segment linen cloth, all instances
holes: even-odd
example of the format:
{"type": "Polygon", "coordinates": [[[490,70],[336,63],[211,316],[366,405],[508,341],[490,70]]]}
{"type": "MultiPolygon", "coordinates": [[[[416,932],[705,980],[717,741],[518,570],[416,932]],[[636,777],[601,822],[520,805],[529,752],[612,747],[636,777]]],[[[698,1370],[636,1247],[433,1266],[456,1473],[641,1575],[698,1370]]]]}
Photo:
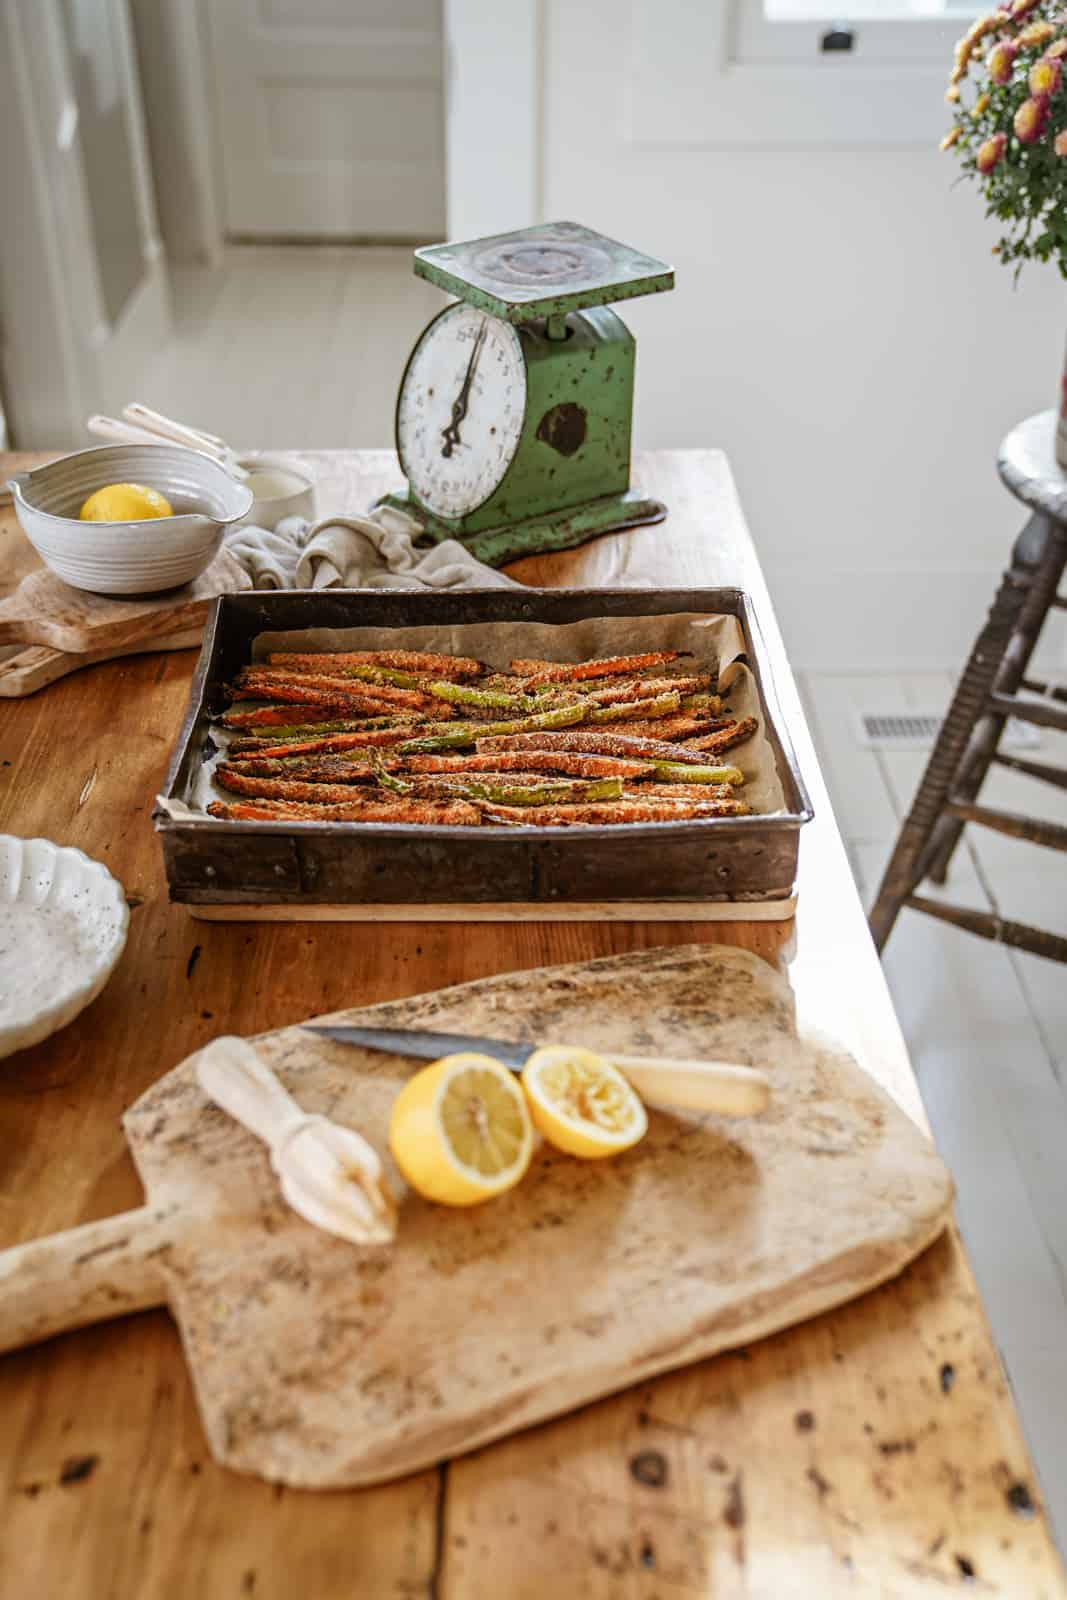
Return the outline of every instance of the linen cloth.
{"type": "Polygon", "coordinates": [[[514,580],[477,560],[459,541],[449,540],[427,548],[415,548],[422,528],[411,516],[385,505],[364,516],[334,515],[311,522],[298,516],[283,519],[273,531],[245,524],[226,537],[225,547],[250,576],[254,588],[262,590],[305,589],[518,587],[514,580]]]}

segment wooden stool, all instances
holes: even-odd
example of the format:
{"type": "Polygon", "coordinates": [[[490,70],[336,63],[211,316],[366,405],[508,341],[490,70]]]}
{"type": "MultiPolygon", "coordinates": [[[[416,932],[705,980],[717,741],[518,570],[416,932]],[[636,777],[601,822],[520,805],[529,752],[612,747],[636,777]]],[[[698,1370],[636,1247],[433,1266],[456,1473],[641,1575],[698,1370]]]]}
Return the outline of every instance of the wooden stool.
{"type": "Polygon", "coordinates": [[[1067,733],[1067,688],[1050,686],[1027,676],[1029,663],[1050,608],[1067,609],[1067,599],[1057,593],[1067,560],[1067,474],[1057,466],[1054,453],[1056,414],[1051,411],[1028,419],[1006,437],[997,462],[1004,485],[1033,513],[1015,543],[1011,561],[961,677],[908,816],[902,826],[870,916],[870,929],[881,951],[903,906],[919,910],[978,935],[1067,963],[1067,938],[985,912],[944,904],[914,892],[926,878],[942,884],[965,822],[970,822],[1059,851],[1067,851],[1067,827],[977,804],[980,788],[992,763],[1067,789],[1067,769],[1001,754],[998,746],[1008,716],[1067,733]],[[1044,698],[1018,698],[1020,689],[1044,698]]]}

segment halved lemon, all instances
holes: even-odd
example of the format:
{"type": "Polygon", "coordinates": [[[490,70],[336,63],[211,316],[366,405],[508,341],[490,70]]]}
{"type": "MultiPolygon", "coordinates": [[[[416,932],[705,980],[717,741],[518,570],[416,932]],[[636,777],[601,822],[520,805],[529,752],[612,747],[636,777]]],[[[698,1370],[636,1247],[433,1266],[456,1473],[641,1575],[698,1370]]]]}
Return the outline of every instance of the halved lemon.
{"type": "Polygon", "coordinates": [[[120,483],[103,487],[88,497],[80,508],[79,519],[102,522],[121,522],[153,519],[173,516],[173,510],[168,500],[157,489],[134,483],[120,483]]]}
{"type": "Polygon", "coordinates": [[[548,1142],[567,1152],[587,1159],[611,1156],[634,1145],[647,1131],[647,1116],[642,1101],[621,1072],[607,1060],[590,1051],[566,1046],[544,1046],[533,1053],[523,1070],[522,1081],[534,1125],[548,1142]]]}
{"type": "Polygon", "coordinates": [[[517,1078],[492,1058],[475,1053],[461,1053],[446,1057],[420,1071],[405,1084],[394,1102],[390,1116],[389,1146],[405,1181],[423,1197],[448,1205],[461,1206],[477,1204],[517,1185],[529,1165],[533,1148],[533,1133],[525,1098],[517,1078]]]}

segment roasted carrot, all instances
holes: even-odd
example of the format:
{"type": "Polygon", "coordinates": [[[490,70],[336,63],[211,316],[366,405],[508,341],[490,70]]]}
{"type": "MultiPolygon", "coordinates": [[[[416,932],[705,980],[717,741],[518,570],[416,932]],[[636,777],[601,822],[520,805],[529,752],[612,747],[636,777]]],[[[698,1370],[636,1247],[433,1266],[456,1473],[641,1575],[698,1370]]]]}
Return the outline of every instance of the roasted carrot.
{"type": "MultiPolygon", "coordinates": [[[[334,734],[297,740],[271,747],[270,754],[278,758],[338,752],[368,748],[390,748],[411,740],[416,729],[409,727],[375,729],[359,732],[334,734]]],[[[434,725],[425,725],[425,733],[429,736],[434,725]]]]}
{"type": "MultiPolygon", "coordinates": [[[[217,719],[223,726],[233,729],[285,729],[291,722],[293,713],[285,704],[260,706],[242,711],[228,710],[217,719]]],[[[326,724],[334,714],[329,708],[318,708],[308,707],[303,714],[305,724],[326,724]]]]}
{"type": "Polygon", "coordinates": [[[365,803],[325,804],[247,800],[239,802],[211,802],[207,808],[210,815],[228,820],[299,821],[357,821],[363,823],[396,823],[462,826],[477,826],[481,821],[481,813],[476,807],[463,800],[436,801],[392,800],[365,803]]]}
{"type": "MultiPolygon", "coordinates": [[[[367,759],[354,760],[351,755],[333,755],[296,757],[279,759],[271,756],[253,756],[219,763],[215,772],[231,772],[247,777],[292,779],[301,781],[355,784],[375,783],[377,775],[383,768],[367,759]]],[[[356,752],[360,756],[372,753],[356,752]]]]}
{"type": "Polygon", "coordinates": [[[273,778],[242,774],[229,767],[220,765],[215,772],[216,782],[230,791],[262,799],[274,799],[286,801],[344,804],[371,803],[353,795],[346,785],[273,778]]]}
{"type": "Polygon", "coordinates": [[[480,737],[475,741],[478,754],[499,751],[564,751],[602,755],[635,760],[668,759],[702,764],[704,757],[696,751],[687,755],[685,746],[672,744],[666,740],[637,738],[605,729],[596,731],[578,728],[571,730],[480,737]]]}
{"type": "Polygon", "coordinates": [[[517,781],[518,775],[504,774],[467,777],[457,775],[416,778],[410,792],[417,797],[438,797],[452,795],[473,801],[485,801],[508,807],[553,807],[565,804],[617,800],[622,795],[622,784],[619,778],[607,778],[590,782],[545,780],[534,774],[526,783],[517,781]]]}
{"type": "Polygon", "coordinates": [[[558,773],[584,778],[617,777],[634,780],[653,775],[651,764],[611,757],[561,751],[518,750],[454,756],[440,755],[408,756],[404,763],[405,770],[412,773],[434,774],[520,771],[558,773]]]}
{"type": "Polygon", "coordinates": [[[508,823],[535,826],[566,826],[578,824],[608,824],[681,820],[746,814],[749,809],[745,802],[732,799],[719,799],[697,803],[664,800],[650,801],[620,799],[614,802],[522,808],[484,805],[483,812],[487,819],[508,823]]]}
{"type": "Polygon", "coordinates": [[[653,720],[635,716],[632,720],[620,723],[612,728],[612,732],[631,737],[650,738],[671,742],[699,735],[707,731],[708,719],[694,714],[681,713],[661,719],[653,720]]]}
{"type": "Polygon", "coordinates": [[[578,681],[614,676],[624,673],[655,668],[679,658],[682,652],[672,650],[668,651],[605,658],[576,663],[556,663],[534,659],[515,658],[510,663],[512,673],[527,678],[531,687],[548,683],[578,681]]]}
{"type": "Polygon", "coordinates": [[[357,666],[368,666],[429,675],[447,679],[457,679],[479,676],[485,669],[477,659],[433,653],[401,650],[304,653],[273,652],[267,658],[270,665],[292,671],[331,672],[357,666]]]}
{"type": "Polygon", "coordinates": [[[686,749],[705,753],[724,751],[752,737],[757,730],[758,724],[754,717],[744,718],[729,726],[686,741],[686,749]]]}
{"type": "Polygon", "coordinates": [[[710,680],[705,676],[665,677],[650,679],[643,678],[625,679],[618,683],[603,687],[590,688],[585,691],[585,698],[599,705],[609,705],[655,698],[664,694],[673,693],[683,697],[694,694],[707,685],[710,680]]]}
{"type": "Polygon", "coordinates": [[[427,693],[380,683],[368,686],[351,680],[310,674],[287,674],[270,670],[246,669],[238,677],[237,688],[249,698],[301,699],[314,692],[326,699],[335,701],[358,700],[373,700],[379,702],[387,709],[391,707],[427,710],[435,704],[427,693]]]}

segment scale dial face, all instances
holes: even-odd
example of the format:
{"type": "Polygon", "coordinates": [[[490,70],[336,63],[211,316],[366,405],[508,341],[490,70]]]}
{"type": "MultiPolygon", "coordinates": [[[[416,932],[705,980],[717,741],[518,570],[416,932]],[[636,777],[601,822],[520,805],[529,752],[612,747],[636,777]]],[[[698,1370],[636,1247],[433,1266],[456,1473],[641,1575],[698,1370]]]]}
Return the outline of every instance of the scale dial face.
{"type": "Polygon", "coordinates": [[[520,336],[512,325],[464,302],[447,308],[424,331],[412,353],[401,384],[397,408],[397,447],[404,473],[420,502],[435,516],[455,521],[473,512],[493,494],[508,471],[518,447],[526,410],[526,369],[520,336]]]}

